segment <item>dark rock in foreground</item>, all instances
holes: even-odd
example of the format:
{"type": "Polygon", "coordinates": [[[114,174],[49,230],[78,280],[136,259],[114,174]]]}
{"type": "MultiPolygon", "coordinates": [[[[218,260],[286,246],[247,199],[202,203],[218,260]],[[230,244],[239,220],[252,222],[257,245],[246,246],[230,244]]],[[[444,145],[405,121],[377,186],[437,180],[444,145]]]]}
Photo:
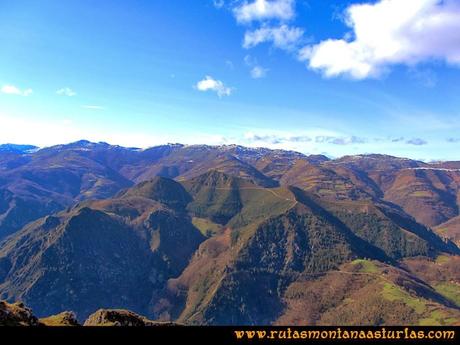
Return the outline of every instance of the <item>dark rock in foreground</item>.
{"type": "Polygon", "coordinates": [[[151,326],[162,326],[173,325],[173,323],[165,323],[152,321],[133,312],[125,310],[105,310],[101,309],[89,316],[89,318],[85,321],[84,326],[132,326],[136,327],[151,326]]]}
{"type": "Polygon", "coordinates": [[[23,303],[18,303],[10,304],[4,301],[0,301],[0,326],[37,326],[40,324],[38,318],[34,316],[30,308],[25,307],[23,303]]]}
{"type": "MultiPolygon", "coordinates": [[[[32,309],[28,308],[22,303],[17,303],[11,304],[0,300],[0,326],[14,327],[19,326],[46,326],[50,327],[63,326],[81,326],[73,312],[66,311],[59,314],[39,319],[34,315],[32,309]]],[[[175,325],[174,323],[153,321],[135,313],[127,310],[108,310],[100,309],[94,313],[84,322],[84,326],[119,326],[123,327],[166,326],[171,326],[175,325]]]]}

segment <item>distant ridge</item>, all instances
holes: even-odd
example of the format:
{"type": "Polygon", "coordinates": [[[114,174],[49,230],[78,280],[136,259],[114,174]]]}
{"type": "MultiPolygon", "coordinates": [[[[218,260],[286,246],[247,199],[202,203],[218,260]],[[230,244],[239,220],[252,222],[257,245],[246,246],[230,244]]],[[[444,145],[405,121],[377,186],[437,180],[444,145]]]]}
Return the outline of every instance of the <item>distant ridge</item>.
{"type": "Polygon", "coordinates": [[[31,153],[37,151],[39,148],[37,146],[29,145],[6,144],[1,144],[0,147],[0,152],[7,153],[13,153],[20,154],[31,153]]]}
{"type": "Polygon", "coordinates": [[[460,183],[460,162],[437,162],[431,163],[379,154],[367,154],[347,156],[333,160],[323,155],[306,155],[298,152],[263,148],[251,148],[238,145],[198,145],[166,144],[145,149],[124,147],[103,142],[96,143],[86,140],[38,149],[34,146],[6,144],[0,146],[0,199],[0,239],[16,231],[29,222],[83,200],[111,197],[123,189],[158,176],[181,180],[189,180],[215,169],[229,175],[249,180],[260,186],[272,187],[293,185],[329,200],[380,200],[397,205],[419,222],[430,227],[437,227],[460,215],[457,195],[460,183]]]}
{"type": "Polygon", "coordinates": [[[363,159],[385,160],[408,161],[412,161],[427,166],[455,166],[455,168],[460,168],[460,156],[458,161],[438,160],[434,160],[427,162],[415,159],[384,154],[365,153],[352,155],[348,154],[338,157],[329,157],[325,154],[315,154],[303,153],[298,151],[286,149],[276,149],[259,146],[246,146],[238,144],[224,144],[220,145],[168,143],[145,147],[134,147],[111,144],[103,141],[95,142],[85,139],[81,139],[76,141],[65,144],[59,144],[47,146],[38,146],[27,144],[22,145],[5,143],[0,145],[0,152],[5,152],[11,150],[18,152],[16,153],[25,152],[30,150],[34,151],[43,149],[97,147],[109,147],[129,150],[140,151],[154,150],[158,148],[187,148],[216,149],[223,151],[230,152],[236,155],[244,155],[246,153],[252,154],[257,153],[264,155],[270,153],[290,154],[299,157],[310,157],[311,160],[320,162],[331,161],[345,163],[363,159]]]}

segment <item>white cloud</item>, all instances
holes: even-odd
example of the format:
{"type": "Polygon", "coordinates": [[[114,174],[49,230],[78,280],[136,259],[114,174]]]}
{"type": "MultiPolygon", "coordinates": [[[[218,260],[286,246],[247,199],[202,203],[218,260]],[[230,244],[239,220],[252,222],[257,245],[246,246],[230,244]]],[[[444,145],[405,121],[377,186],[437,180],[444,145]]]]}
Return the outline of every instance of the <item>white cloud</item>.
{"type": "Polygon", "coordinates": [[[264,68],[260,66],[256,66],[251,69],[250,74],[253,79],[258,79],[263,78],[267,75],[268,69],[264,68]]]}
{"type": "Polygon", "coordinates": [[[294,17],[295,13],[294,9],[295,5],[295,0],[255,0],[251,2],[246,1],[241,5],[234,8],[234,14],[238,22],[243,23],[248,23],[254,21],[268,20],[273,19],[284,20],[288,20],[294,17]]]}
{"type": "Polygon", "coordinates": [[[342,39],[330,39],[323,41],[316,45],[306,47],[300,51],[299,58],[307,62],[310,69],[321,70],[326,77],[333,77],[341,75],[350,76],[355,79],[361,79],[378,76],[390,66],[400,64],[412,66],[420,62],[429,61],[434,59],[444,61],[449,64],[460,64],[460,3],[456,0],[381,0],[375,3],[356,4],[346,8],[346,24],[353,30],[352,34],[348,34],[342,39]]]}
{"type": "Polygon", "coordinates": [[[212,77],[210,76],[206,76],[205,78],[197,83],[195,87],[200,91],[213,91],[217,93],[217,94],[220,98],[224,96],[230,96],[232,92],[232,88],[225,86],[223,82],[218,80],[216,80],[212,77]]]}
{"type": "Polygon", "coordinates": [[[63,96],[65,96],[72,97],[77,95],[77,93],[73,90],[70,88],[66,87],[61,89],[60,89],[56,91],[56,94],[63,96]]]}
{"type": "Polygon", "coordinates": [[[15,86],[11,85],[5,85],[1,88],[1,92],[5,94],[15,95],[24,96],[26,97],[32,94],[33,92],[33,90],[29,88],[24,90],[22,90],[15,86]]]}
{"type": "Polygon", "coordinates": [[[303,29],[295,27],[290,27],[284,24],[277,27],[268,27],[266,26],[253,31],[247,31],[244,38],[243,47],[247,49],[251,48],[265,42],[271,42],[273,46],[277,48],[286,50],[290,50],[294,49],[299,42],[303,35],[304,31],[303,29]]]}

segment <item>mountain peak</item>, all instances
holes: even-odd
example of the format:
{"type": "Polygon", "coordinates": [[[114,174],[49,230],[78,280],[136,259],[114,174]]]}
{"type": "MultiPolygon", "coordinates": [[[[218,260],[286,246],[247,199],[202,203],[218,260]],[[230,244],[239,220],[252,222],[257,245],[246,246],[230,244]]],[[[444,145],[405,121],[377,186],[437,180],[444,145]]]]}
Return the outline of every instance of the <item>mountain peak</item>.
{"type": "Polygon", "coordinates": [[[142,197],[154,200],[176,209],[183,209],[191,200],[191,198],[187,192],[181,184],[171,179],[159,176],[157,176],[152,179],[142,182],[135,186],[121,193],[120,198],[137,197],[142,197]]]}

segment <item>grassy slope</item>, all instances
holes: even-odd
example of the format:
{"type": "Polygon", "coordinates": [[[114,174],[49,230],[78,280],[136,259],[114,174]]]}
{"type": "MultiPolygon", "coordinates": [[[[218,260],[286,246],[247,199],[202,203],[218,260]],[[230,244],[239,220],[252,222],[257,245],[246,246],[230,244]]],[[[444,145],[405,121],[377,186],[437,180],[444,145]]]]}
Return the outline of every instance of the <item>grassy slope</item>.
{"type": "MultiPolygon", "coordinates": [[[[108,239],[136,245],[112,249],[118,253],[121,249],[123,258],[137,257],[147,245],[150,251],[158,251],[167,266],[173,264],[176,269],[162,275],[170,279],[166,289],[155,289],[149,302],[142,301],[148,308],[149,314],[167,320],[176,318],[181,322],[196,324],[210,324],[291,322],[325,324],[341,323],[370,324],[421,323],[448,324],[457,322],[458,316],[455,306],[456,291],[451,280],[424,279],[432,286],[426,286],[404,272],[393,267],[362,259],[375,257],[387,261],[384,253],[393,258],[428,253],[421,238],[395,225],[392,219],[369,201],[328,202],[320,205],[305,193],[294,188],[263,188],[247,180],[233,177],[218,171],[213,171],[183,183],[184,189],[174,181],[157,178],[150,182],[145,182],[116,198],[88,203],[102,219],[97,221],[83,219],[83,226],[71,232],[86,234],[92,249],[99,251],[98,245],[108,239]],[[189,265],[188,259],[197,247],[188,248],[188,229],[210,236],[196,251],[189,265]],[[127,236],[127,223],[135,233],[143,225],[151,229],[127,236]],[[110,235],[107,226],[117,230],[110,235]],[[188,228],[178,224],[192,222],[188,228]],[[185,247],[190,249],[187,253],[181,252],[185,247]],[[356,257],[361,259],[345,264],[356,257]],[[195,198],[187,205],[190,196],[195,198]],[[190,215],[185,214],[185,205],[190,215]],[[168,205],[175,209],[168,211],[168,205]],[[302,316],[300,310],[307,310],[302,316]]],[[[48,245],[59,239],[65,227],[51,224],[52,232],[42,223],[36,224],[48,245]]],[[[156,284],[160,278],[154,277],[147,271],[137,272],[140,280],[156,284]]],[[[148,252],[140,261],[148,263],[151,258],[148,252]]],[[[3,273],[5,264],[0,258],[0,279],[3,273]]],[[[65,253],[69,248],[58,246],[58,251],[65,253]]],[[[132,272],[129,265],[118,271],[132,272]]],[[[17,244],[12,243],[4,248],[11,249],[17,244]]],[[[128,287],[125,291],[128,295],[132,289],[128,287]]],[[[80,212],[81,206],[71,212],[80,212]]],[[[107,263],[107,258],[103,257],[101,262],[107,263]]]]}
{"type": "MultiPolygon", "coordinates": [[[[272,212],[260,215],[260,202],[256,196],[253,200],[246,200],[245,204],[248,209],[246,218],[253,220],[249,224],[233,219],[229,223],[243,226],[234,228],[229,225],[225,233],[214,237],[203,243],[190,264],[179,278],[170,282],[168,295],[172,304],[179,301],[185,306],[179,314],[179,321],[192,324],[271,323],[283,309],[281,298],[285,285],[303,273],[327,271],[356,256],[372,256],[371,251],[365,252],[364,247],[359,239],[338,224],[332,223],[325,216],[296,201],[294,193],[287,189],[279,189],[275,194],[269,193],[275,206],[281,199],[283,207],[273,214],[273,206],[266,209],[272,212]],[[180,291],[189,291],[185,297],[180,291]]],[[[174,315],[172,311],[163,311],[163,315],[174,315]]],[[[257,192],[250,195],[257,196],[257,192]]]]}
{"type": "Polygon", "coordinates": [[[446,222],[434,228],[434,229],[441,237],[446,238],[451,240],[459,246],[460,244],[460,216],[456,216],[458,217],[453,218],[446,222]]]}
{"type": "Polygon", "coordinates": [[[443,296],[453,304],[460,308],[460,271],[458,268],[460,264],[460,256],[452,256],[442,255],[435,259],[423,258],[408,258],[403,261],[404,267],[421,279],[422,279],[432,286],[439,294],[443,296]]]}
{"type": "Polygon", "coordinates": [[[447,307],[442,303],[444,298],[430,287],[420,282],[416,278],[397,268],[372,261],[357,260],[341,266],[339,270],[330,272],[318,278],[308,277],[304,280],[299,280],[290,285],[286,291],[285,296],[286,309],[284,314],[277,320],[276,324],[291,324],[306,325],[310,324],[325,325],[345,324],[350,325],[399,325],[403,324],[412,325],[416,324],[425,325],[448,325],[460,322],[460,311],[452,307],[447,307]]]}

